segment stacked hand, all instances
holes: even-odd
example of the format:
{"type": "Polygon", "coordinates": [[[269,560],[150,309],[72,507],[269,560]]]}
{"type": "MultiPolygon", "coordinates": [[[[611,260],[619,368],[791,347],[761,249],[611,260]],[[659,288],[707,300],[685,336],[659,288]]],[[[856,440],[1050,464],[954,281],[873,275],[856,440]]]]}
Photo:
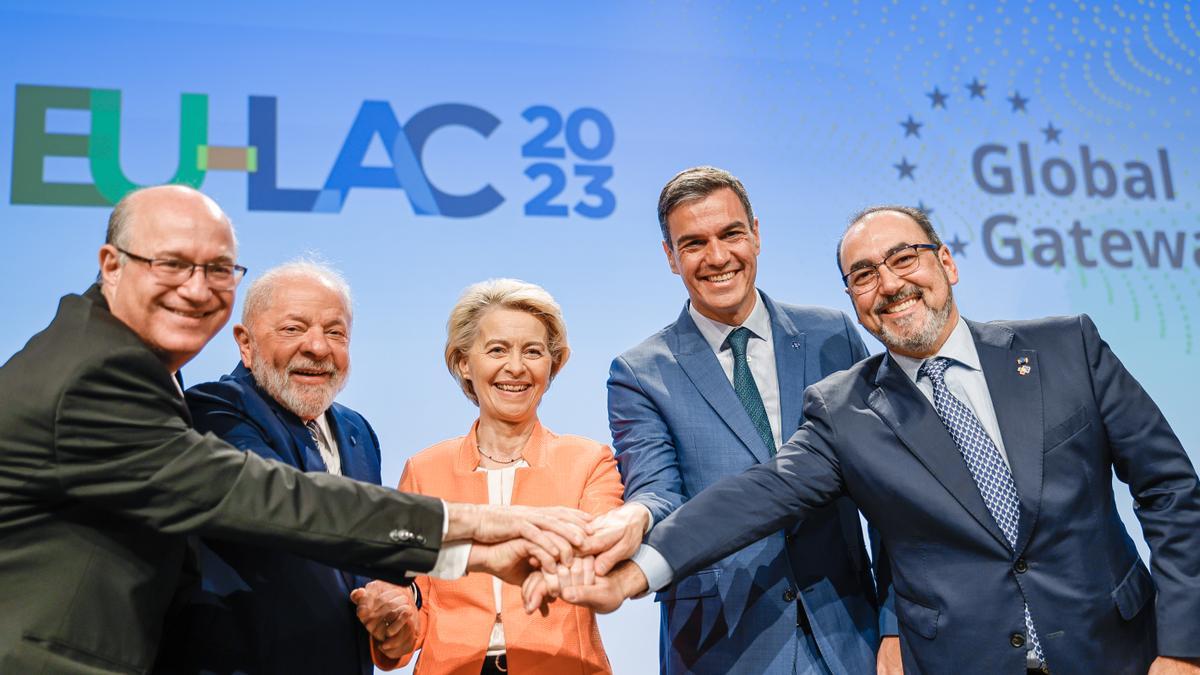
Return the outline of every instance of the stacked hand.
{"type": "Polygon", "coordinates": [[[527,574],[538,568],[555,572],[560,561],[567,566],[572,563],[576,549],[582,547],[591,531],[591,514],[565,507],[532,507],[510,506],[506,507],[463,504],[446,504],[449,524],[445,538],[447,542],[470,540],[476,543],[471,547],[468,570],[488,572],[509,583],[521,584],[527,574]]]}
{"type": "Polygon", "coordinates": [[[559,565],[553,569],[545,568],[527,577],[522,585],[526,611],[530,612],[540,609],[544,613],[549,602],[559,598],[605,613],[615,610],[626,598],[643,592],[647,582],[638,567],[630,563],[620,564],[636,551],[650,523],[649,511],[639,504],[626,504],[594,519],[590,524],[590,535],[577,550],[578,554],[570,564],[559,565]]]}

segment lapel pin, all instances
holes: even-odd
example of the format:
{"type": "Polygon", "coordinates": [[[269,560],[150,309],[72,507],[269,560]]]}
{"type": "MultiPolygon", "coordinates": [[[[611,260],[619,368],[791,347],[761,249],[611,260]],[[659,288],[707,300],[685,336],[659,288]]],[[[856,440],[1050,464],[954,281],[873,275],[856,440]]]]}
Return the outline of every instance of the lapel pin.
{"type": "Polygon", "coordinates": [[[792,341],[790,346],[794,349],[799,349],[801,344],[797,341],[792,341]]]}
{"type": "Polygon", "coordinates": [[[1016,359],[1017,367],[1017,373],[1021,376],[1026,376],[1031,372],[1032,368],[1029,364],[1029,357],[1020,357],[1016,359]]]}

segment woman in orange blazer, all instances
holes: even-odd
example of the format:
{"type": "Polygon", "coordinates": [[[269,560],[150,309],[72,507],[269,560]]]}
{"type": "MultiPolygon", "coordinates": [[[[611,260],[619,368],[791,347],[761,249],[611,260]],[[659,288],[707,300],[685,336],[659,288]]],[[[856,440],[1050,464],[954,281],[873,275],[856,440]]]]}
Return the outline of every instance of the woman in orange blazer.
{"type": "MultiPolygon", "coordinates": [[[[466,436],[446,440],[416,454],[407,463],[398,489],[442,498],[446,501],[537,506],[571,506],[599,516],[621,504],[622,486],[613,455],[609,447],[580,436],[558,435],[539,424],[537,410],[546,389],[569,356],[561,310],[551,296],[538,285],[501,278],[469,286],[452,311],[447,327],[446,364],[468,397],[479,406],[479,417],[466,436]]],[[[512,673],[518,675],[589,673],[612,673],[592,611],[560,602],[549,604],[547,613],[525,614],[520,588],[480,573],[453,580],[417,578],[422,599],[415,645],[412,652],[389,655],[375,650],[377,665],[384,668],[406,665],[418,649],[416,675],[512,673]]]]}

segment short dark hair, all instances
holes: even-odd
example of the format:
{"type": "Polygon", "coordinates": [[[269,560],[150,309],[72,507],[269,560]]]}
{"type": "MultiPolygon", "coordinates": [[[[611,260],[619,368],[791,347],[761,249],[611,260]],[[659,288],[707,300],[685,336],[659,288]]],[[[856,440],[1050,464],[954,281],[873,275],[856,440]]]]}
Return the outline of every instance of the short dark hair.
{"type": "Polygon", "coordinates": [[[753,228],[754,218],[752,208],[744,186],[737,178],[727,171],[711,166],[698,166],[679,172],[662,189],[658,203],[658,217],[663,239],[669,249],[673,247],[667,221],[669,213],[681,204],[702,199],[719,190],[727,188],[733,191],[741,203],[748,219],[747,226],[753,228]]]}
{"type": "Polygon", "coordinates": [[[835,263],[840,274],[842,270],[840,256],[841,247],[846,234],[855,225],[868,216],[878,212],[890,211],[902,214],[910,218],[919,225],[931,243],[936,245],[940,248],[943,244],[941,238],[935,230],[927,213],[923,210],[915,207],[900,205],[878,205],[865,208],[854,215],[839,238],[835,252],[835,263]]]}

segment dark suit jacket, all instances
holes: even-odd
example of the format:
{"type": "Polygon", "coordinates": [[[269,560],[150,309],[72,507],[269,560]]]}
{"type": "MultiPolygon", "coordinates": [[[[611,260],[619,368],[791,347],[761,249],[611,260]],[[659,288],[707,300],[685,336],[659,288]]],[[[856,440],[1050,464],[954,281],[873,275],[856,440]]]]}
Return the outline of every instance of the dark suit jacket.
{"type": "Polygon", "coordinates": [[[0,673],[145,673],[152,667],[166,608],[177,585],[187,549],[185,535],[196,534],[275,547],[376,576],[401,579],[406,570],[426,571],[434,564],[441,539],[443,513],[440,502],[330,476],[310,474],[235,449],[211,435],[202,435],[189,427],[189,414],[172,375],[137,335],[110,314],[98,286],[84,294],[64,296],[54,321],[0,369],[0,624],[0,673]]]}
{"type": "MultiPolygon", "coordinates": [[[[167,625],[156,671],[164,673],[372,673],[374,669],[369,651],[369,637],[357,619],[348,593],[370,581],[295,555],[251,545],[215,540],[195,540],[200,582],[183,590],[167,625]]],[[[229,376],[190,388],[185,395],[197,431],[210,431],[237,448],[308,471],[325,472],[319,451],[302,421],[258,387],[249,371],[239,364],[229,376]]],[[[343,476],[375,484],[380,484],[380,452],[377,438],[367,421],[359,414],[335,402],[327,414],[339,451],[343,476]]]]}
{"type": "Polygon", "coordinates": [[[721,483],[697,497],[653,530],[648,541],[684,574],[844,494],[851,495],[880,534],[890,554],[906,673],[1024,673],[1026,645],[1014,637],[1024,632],[1022,597],[1031,610],[1051,673],[1144,673],[1155,655],[1200,656],[1200,489],[1194,467],[1156,405],[1108,348],[1087,316],[1020,322],[969,324],[988,384],[1021,503],[1018,543],[1012,551],[991,517],[957,447],[927,400],[887,354],[878,355],[810,387],[805,393],[805,423],[775,460],[721,483]],[[1112,474],[1129,485],[1152,557],[1153,578],[1144,566],[1114,506],[1112,474]],[[734,500],[758,505],[752,519],[723,517],[734,500]],[[1017,358],[1028,358],[1029,373],[1019,374],[1017,358]]]}
{"type": "MultiPolygon", "coordinates": [[[[664,607],[660,658],[663,673],[701,672],[794,673],[804,637],[797,614],[810,620],[812,633],[827,664],[835,673],[873,670],[879,633],[876,594],[856,507],[846,498],[803,523],[782,523],[774,534],[751,543],[734,554],[691,571],[658,596],[664,607]]],[[[613,361],[608,385],[610,423],[628,500],[647,505],[657,523],[709,485],[769,459],[768,452],[712,350],[685,308],[676,322],[613,361]]],[[[804,387],[867,356],[860,337],[845,315],[833,310],[777,304],[762,294],[771,319],[784,438],[802,423],[801,401],[804,387]]],[[[751,502],[739,498],[724,505],[724,517],[749,518],[756,510],[751,502]]]]}

